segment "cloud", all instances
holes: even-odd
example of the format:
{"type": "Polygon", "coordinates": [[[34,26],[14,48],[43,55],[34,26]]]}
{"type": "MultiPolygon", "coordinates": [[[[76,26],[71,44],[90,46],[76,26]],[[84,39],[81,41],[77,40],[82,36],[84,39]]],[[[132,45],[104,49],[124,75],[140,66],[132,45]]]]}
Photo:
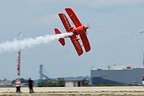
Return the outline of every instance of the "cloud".
{"type": "Polygon", "coordinates": [[[58,18],[57,14],[51,14],[48,16],[41,17],[34,21],[31,22],[34,24],[47,24],[51,23],[52,24],[53,23],[54,25],[57,20],[58,22],[58,18]]]}
{"type": "Polygon", "coordinates": [[[86,0],[81,0],[78,2],[84,2],[80,4],[82,4],[90,7],[107,7],[121,5],[126,5],[137,4],[144,3],[144,1],[142,0],[90,0],[92,1],[86,0]]]}
{"type": "Polygon", "coordinates": [[[142,2],[144,0],[97,0],[97,3],[101,5],[113,5],[126,4],[133,4],[142,2]]]}

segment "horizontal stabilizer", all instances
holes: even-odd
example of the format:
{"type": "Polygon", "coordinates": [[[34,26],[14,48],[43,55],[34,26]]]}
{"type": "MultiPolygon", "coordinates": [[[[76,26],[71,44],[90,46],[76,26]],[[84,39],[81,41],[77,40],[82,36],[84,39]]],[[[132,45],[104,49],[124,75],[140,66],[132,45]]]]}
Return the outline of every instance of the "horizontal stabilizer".
{"type": "MultiPolygon", "coordinates": [[[[65,45],[65,41],[64,38],[60,38],[59,41],[63,47],[65,45]]],[[[61,33],[57,28],[53,29],[55,30],[55,34],[61,34],[61,33]]]]}

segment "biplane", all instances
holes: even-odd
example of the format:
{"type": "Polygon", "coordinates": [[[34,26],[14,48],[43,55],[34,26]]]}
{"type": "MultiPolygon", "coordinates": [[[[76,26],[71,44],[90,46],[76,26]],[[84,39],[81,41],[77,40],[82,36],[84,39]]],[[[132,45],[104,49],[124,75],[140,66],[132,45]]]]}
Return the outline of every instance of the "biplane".
{"type": "MultiPolygon", "coordinates": [[[[88,39],[87,36],[86,32],[88,28],[88,26],[83,26],[72,9],[70,8],[65,8],[65,10],[70,18],[74,25],[75,26],[71,26],[71,25],[68,19],[64,13],[60,13],[58,14],[61,20],[63,25],[64,25],[65,30],[68,32],[72,32],[73,34],[74,35],[68,37],[71,39],[72,44],[73,44],[76,51],[79,56],[83,54],[83,50],[82,47],[84,46],[85,51],[87,52],[91,50],[90,44],[88,39]],[[83,44],[82,46],[79,41],[80,40],[81,40],[83,44]]],[[[62,45],[63,46],[65,45],[65,41],[64,38],[60,38],[59,41],[62,45]]],[[[54,31],[55,29],[55,34],[60,34],[62,33],[58,30],[60,29],[55,28],[54,31]]],[[[65,38],[67,38],[66,36],[65,38]]]]}

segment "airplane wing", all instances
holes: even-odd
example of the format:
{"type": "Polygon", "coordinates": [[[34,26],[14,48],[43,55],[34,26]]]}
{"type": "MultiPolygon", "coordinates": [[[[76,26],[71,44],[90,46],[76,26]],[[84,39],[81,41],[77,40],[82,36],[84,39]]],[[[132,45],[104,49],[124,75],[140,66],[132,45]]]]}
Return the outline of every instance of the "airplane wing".
{"type": "Polygon", "coordinates": [[[76,35],[72,35],[74,36],[70,36],[70,38],[74,46],[76,51],[77,51],[77,53],[79,56],[83,54],[83,51],[81,46],[78,40],[74,40],[76,39],[76,35]]]}
{"type": "Polygon", "coordinates": [[[71,27],[71,26],[67,18],[64,13],[60,13],[58,14],[65,28],[67,32],[71,32],[71,29],[70,31],[71,27]]]}
{"type": "MultiPolygon", "coordinates": [[[[65,9],[67,13],[73,22],[76,27],[81,26],[83,25],[81,23],[74,12],[71,8],[67,8],[65,9]]],[[[90,48],[90,44],[85,32],[81,33],[83,34],[80,34],[81,39],[84,46],[86,52],[90,51],[91,47],[90,48]]]]}
{"type": "Polygon", "coordinates": [[[71,8],[67,8],[65,9],[67,13],[73,22],[76,27],[81,26],[82,25],[80,21],[79,20],[76,15],[71,8]]]}
{"type": "Polygon", "coordinates": [[[81,33],[83,34],[80,34],[81,39],[86,52],[90,51],[91,47],[90,48],[90,44],[85,32],[81,33]]]}

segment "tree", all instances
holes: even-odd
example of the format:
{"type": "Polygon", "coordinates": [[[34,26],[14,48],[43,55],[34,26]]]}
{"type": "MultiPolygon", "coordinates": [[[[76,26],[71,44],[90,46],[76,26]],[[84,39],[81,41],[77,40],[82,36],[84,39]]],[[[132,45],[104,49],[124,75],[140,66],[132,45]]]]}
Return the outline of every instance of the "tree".
{"type": "Polygon", "coordinates": [[[89,86],[89,82],[88,79],[87,81],[85,77],[82,81],[82,86],[89,86]]]}
{"type": "Polygon", "coordinates": [[[50,81],[44,80],[38,83],[38,87],[64,87],[65,83],[64,79],[63,78],[59,78],[56,80],[48,80],[50,81]]]}

